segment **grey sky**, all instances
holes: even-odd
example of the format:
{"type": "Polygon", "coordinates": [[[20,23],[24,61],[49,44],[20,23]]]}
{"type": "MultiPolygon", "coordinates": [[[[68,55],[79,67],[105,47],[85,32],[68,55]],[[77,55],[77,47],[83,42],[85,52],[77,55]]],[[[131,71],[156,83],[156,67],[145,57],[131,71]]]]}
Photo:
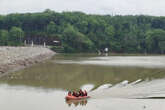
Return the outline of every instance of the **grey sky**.
{"type": "Polygon", "coordinates": [[[161,16],[165,16],[165,0],[0,0],[0,14],[16,13],[17,12],[21,13],[28,12],[39,12],[49,8],[49,9],[60,12],[63,11],[81,11],[86,13],[95,14],[114,14],[112,15],[118,14],[125,15],[132,14],[130,15],[143,14],[161,16]]]}

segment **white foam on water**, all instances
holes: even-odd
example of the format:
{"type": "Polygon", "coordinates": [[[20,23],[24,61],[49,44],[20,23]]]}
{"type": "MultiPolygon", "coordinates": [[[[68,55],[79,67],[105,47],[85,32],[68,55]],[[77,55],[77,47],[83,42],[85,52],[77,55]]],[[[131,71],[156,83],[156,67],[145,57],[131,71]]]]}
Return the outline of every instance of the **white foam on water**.
{"type": "Polygon", "coordinates": [[[111,85],[113,84],[105,84],[100,86],[96,89],[98,90],[107,89],[113,86],[111,85]]]}
{"type": "Polygon", "coordinates": [[[82,85],[84,86],[80,87],[82,90],[86,90],[87,92],[91,91],[94,87],[94,85],[92,84],[85,84],[87,85],[82,85]]]}
{"type": "Polygon", "coordinates": [[[134,85],[142,81],[142,79],[139,79],[129,84],[130,85],[134,85]]]}
{"type": "MultiPolygon", "coordinates": [[[[92,91],[90,94],[92,97],[93,95],[93,97],[98,99],[99,98],[149,98],[153,97],[151,98],[157,97],[157,98],[161,97],[159,98],[165,97],[165,79],[160,79],[158,80],[148,81],[144,81],[140,83],[136,84],[132,84],[134,85],[130,84],[132,83],[122,86],[121,87],[122,83],[120,83],[108,89],[100,89],[99,91],[97,90],[92,91]]],[[[140,81],[139,79],[138,81],[140,81]]]]}

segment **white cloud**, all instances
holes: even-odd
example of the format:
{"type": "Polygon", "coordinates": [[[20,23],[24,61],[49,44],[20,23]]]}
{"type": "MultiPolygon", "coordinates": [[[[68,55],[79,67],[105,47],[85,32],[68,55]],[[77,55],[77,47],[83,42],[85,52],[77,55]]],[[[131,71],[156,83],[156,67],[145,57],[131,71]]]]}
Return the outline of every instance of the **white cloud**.
{"type": "Polygon", "coordinates": [[[0,0],[0,14],[14,13],[17,12],[35,12],[42,11],[49,8],[50,9],[60,12],[63,11],[82,11],[87,13],[100,14],[118,14],[127,15],[134,14],[132,15],[139,14],[155,15],[160,16],[165,16],[165,10],[164,5],[165,7],[165,1],[163,0],[98,0],[100,1],[96,0],[0,0]]]}

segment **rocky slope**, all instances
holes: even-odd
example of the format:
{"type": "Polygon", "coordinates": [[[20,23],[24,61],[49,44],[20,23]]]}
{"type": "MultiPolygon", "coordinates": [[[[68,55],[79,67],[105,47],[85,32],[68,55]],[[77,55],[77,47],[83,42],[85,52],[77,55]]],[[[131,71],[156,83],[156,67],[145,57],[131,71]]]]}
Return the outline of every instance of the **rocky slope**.
{"type": "Polygon", "coordinates": [[[4,75],[6,74],[4,73],[7,73],[19,70],[20,69],[27,67],[34,64],[38,63],[51,57],[55,54],[54,52],[47,48],[39,47],[0,47],[0,77],[4,75]]]}

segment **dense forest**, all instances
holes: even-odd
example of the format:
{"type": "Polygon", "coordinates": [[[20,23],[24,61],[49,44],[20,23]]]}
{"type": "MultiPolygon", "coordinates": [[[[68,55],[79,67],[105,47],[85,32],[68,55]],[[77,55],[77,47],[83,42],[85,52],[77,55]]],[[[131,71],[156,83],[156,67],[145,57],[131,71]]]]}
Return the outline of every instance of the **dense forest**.
{"type": "Polygon", "coordinates": [[[159,17],[140,15],[135,16],[129,15],[125,16],[115,15],[117,16],[105,15],[90,15],[80,12],[66,12],[58,13],[48,9],[43,12],[37,13],[29,13],[17,14],[19,13],[4,15],[0,15],[0,45],[9,45],[16,46],[23,45],[24,40],[29,38],[34,39],[47,39],[52,38],[59,39],[64,50],[64,52],[95,52],[102,49],[108,47],[110,52],[117,53],[165,53],[165,17],[159,17]]]}

